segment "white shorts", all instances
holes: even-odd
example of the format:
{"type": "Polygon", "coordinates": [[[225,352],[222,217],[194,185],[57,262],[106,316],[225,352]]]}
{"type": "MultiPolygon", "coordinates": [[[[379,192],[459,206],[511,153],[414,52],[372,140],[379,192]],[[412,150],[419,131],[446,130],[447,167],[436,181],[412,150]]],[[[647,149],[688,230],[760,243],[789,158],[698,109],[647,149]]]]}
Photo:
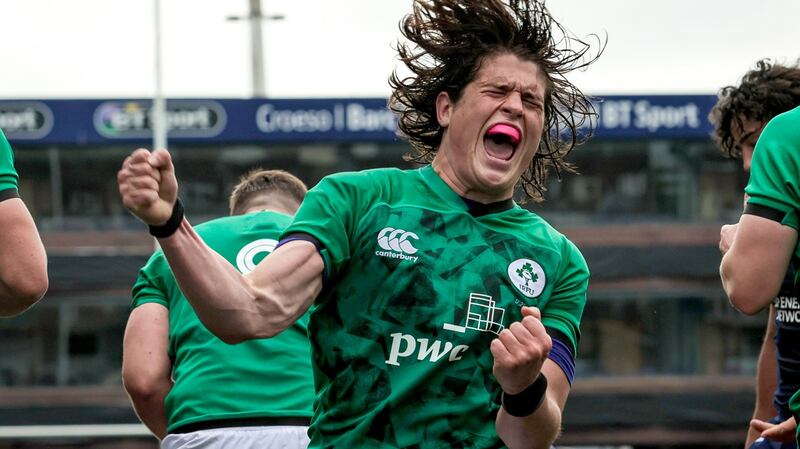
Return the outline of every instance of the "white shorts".
{"type": "Polygon", "coordinates": [[[310,441],[307,435],[307,427],[301,426],[254,426],[250,427],[234,427],[211,429],[179,434],[168,434],[161,442],[160,449],[306,449],[310,441]]]}

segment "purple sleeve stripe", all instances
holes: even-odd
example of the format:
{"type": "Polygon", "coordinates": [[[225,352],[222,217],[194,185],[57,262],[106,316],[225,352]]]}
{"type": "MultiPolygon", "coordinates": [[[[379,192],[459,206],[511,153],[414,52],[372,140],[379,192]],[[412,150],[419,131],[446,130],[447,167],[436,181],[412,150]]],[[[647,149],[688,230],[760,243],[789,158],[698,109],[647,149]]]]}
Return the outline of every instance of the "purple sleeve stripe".
{"type": "Polygon", "coordinates": [[[293,233],[281,239],[278,243],[275,248],[276,249],[282,246],[287,243],[294,241],[304,241],[309,242],[313,244],[323,260],[324,267],[323,272],[323,290],[326,288],[328,275],[327,263],[321,252],[323,248],[319,241],[311,235],[303,233],[293,233]]]}
{"type": "Polygon", "coordinates": [[[557,364],[565,374],[570,385],[573,383],[574,377],[575,362],[571,352],[563,342],[556,338],[552,338],[552,347],[550,352],[548,358],[557,364]]]}

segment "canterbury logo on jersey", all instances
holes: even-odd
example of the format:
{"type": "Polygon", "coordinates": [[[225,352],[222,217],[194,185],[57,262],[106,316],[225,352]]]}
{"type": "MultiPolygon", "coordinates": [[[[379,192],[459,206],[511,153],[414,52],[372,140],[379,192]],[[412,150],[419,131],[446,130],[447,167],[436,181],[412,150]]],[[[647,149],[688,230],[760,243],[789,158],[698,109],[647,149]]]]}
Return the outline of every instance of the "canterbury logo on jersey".
{"type": "Polygon", "coordinates": [[[413,255],[419,250],[413,246],[412,241],[416,241],[420,239],[415,233],[390,227],[385,227],[377,234],[377,240],[378,246],[383,250],[377,250],[375,254],[382,257],[396,258],[416,262],[418,257],[413,255]]]}

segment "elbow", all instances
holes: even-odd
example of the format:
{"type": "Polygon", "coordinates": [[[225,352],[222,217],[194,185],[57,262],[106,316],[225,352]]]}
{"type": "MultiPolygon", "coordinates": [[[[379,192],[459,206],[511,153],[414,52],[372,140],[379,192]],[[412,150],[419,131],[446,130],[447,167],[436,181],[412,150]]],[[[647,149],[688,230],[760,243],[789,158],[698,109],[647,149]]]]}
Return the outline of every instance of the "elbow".
{"type": "Polygon", "coordinates": [[[158,393],[159,389],[156,383],[141,377],[136,377],[123,373],[123,386],[130,397],[136,401],[146,401],[155,397],[158,393]]]}
{"type": "Polygon", "coordinates": [[[222,320],[215,319],[214,321],[209,320],[205,317],[199,316],[200,320],[209,332],[226,344],[233,345],[246,341],[253,338],[246,329],[246,326],[242,325],[239,321],[229,320],[222,319],[222,320]],[[232,326],[230,323],[238,323],[232,326]]]}
{"type": "Polygon", "coordinates": [[[254,339],[261,339],[274,337],[292,325],[296,320],[295,310],[286,306],[274,292],[262,292],[254,298],[257,312],[244,315],[238,326],[229,326],[214,333],[226,344],[235,344],[254,339]]]}
{"type": "Polygon", "coordinates": [[[274,337],[290,326],[297,319],[296,310],[285,305],[280,296],[268,289],[253,291],[246,306],[237,305],[229,308],[215,308],[212,314],[198,315],[206,328],[218,338],[227,344],[234,345],[250,340],[274,337]]]}
{"type": "Polygon", "coordinates": [[[38,275],[28,273],[24,276],[8,280],[5,282],[8,294],[0,303],[0,316],[11,316],[19,314],[25,311],[41,299],[47,291],[49,286],[49,281],[46,270],[42,270],[38,275]]]}
{"type": "Polygon", "coordinates": [[[230,345],[235,345],[250,340],[264,338],[269,338],[276,335],[281,331],[273,331],[268,324],[269,319],[259,315],[250,315],[236,319],[234,317],[239,314],[234,314],[230,320],[223,320],[223,322],[208,322],[202,320],[207,329],[223,342],[230,345]],[[228,323],[238,323],[232,326],[228,323]]]}
{"type": "Polygon", "coordinates": [[[134,401],[143,402],[151,401],[162,396],[168,388],[164,379],[153,374],[141,373],[134,373],[124,370],[122,376],[123,386],[127,393],[134,401]]]}
{"type": "Polygon", "coordinates": [[[773,286],[768,283],[763,282],[763,280],[750,277],[734,276],[729,268],[725,266],[724,259],[720,271],[722,285],[731,305],[737,310],[746,315],[754,315],[758,313],[771,302],[777,294],[780,284],[773,286]]]}
{"type": "Polygon", "coordinates": [[[729,301],[734,308],[746,315],[754,315],[760,312],[765,307],[763,304],[769,304],[769,298],[763,299],[758,298],[753,295],[740,292],[732,289],[728,294],[729,301]]]}
{"type": "MultiPolygon", "coordinates": [[[[280,333],[286,327],[274,328],[264,323],[254,323],[246,325],[239,326],[234,329],[220,329],[219,332],[212,332],[223,342],[230,345],[235,345],[247,341],[255,339],[271,338],[280,333]]],[[[270,320],[264,319],[263,322],[268,322],[270,320]]]]}

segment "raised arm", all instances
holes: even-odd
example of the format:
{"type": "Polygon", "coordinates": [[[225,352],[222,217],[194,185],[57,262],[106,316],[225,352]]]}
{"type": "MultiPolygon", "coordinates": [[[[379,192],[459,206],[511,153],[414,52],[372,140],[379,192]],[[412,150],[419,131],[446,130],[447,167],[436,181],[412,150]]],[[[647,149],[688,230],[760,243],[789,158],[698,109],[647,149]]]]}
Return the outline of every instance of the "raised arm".
{"type": "Polygon", "coordinates": [[[165,149],[151,153],[140,148],[126,159],[118,175],[119,187],[123,202],[132,213],[148,225],[157,226],[160,231],[177,225],[175,232],[158,240],[182,290],[194,308],[198,316],[211,332],[228,343],[236,343],[247,339],[274,336],[289,326],[308,309],[322,288],[323,261],[312,242],[294,241],[280,247],[264,259],[254,271],[244,276],[200,239],[186,219],[173,214],[178,188],[170,155],[165,149]]]}
{"type": "Polygon", "coordinates": [[[48,288],[47,257],[35,224],[25,204],[18,198],[10,198],[0,202],[0,316],[11,316],[21,313],[43,297],[48,288]]]}
{"type": "Polygon", "coordinates": [[[552,342],[540,320],[539,309],[524,307],[522,321],[511,324],[508,329],[503,330],[497,339],[493,340],[491,350],[495,360],[494,373],[503,391],[503,405],[497,415],[496,424],[497,434],[509,448],[549,449],[560,433],[562,411],[570,390],[569,384],[561,368],[547,357],[552,346],[552,342]]]}

